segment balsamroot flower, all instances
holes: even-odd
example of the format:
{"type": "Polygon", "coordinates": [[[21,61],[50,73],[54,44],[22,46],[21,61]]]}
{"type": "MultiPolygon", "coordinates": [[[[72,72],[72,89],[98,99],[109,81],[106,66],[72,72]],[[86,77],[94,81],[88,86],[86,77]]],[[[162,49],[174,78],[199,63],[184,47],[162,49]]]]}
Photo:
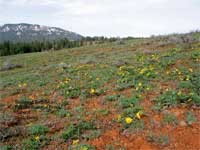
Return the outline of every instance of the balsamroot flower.
{"type": "Polygon", "coordinates": [[[126,117],[125,120],[125,121],[127,124],[131,124],[133,121],[134,120],[130,117],[126,117]]]}

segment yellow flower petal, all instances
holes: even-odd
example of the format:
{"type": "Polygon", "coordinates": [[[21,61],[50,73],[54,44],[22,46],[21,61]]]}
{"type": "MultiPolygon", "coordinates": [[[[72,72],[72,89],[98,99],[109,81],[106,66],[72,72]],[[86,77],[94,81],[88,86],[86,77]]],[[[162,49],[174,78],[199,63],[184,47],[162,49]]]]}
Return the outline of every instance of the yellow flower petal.
{"type": "Polygon", "coordinates": [[[36,141],[39,141],[40,139],[39,135],[38,137],[37,135],[35,138],[36,141]]]}
{"type": "Polygon", "coordinates": [[[136,117],[139,119],[141,119],[142,112],[140,111],[136,113],[136,117]]]}
{"type": "Polygon", "coordinates": [[[79,143],[79,139],[75,140],[73,140],[72,145],[77,145],[79,143]]]}
{"type": "Polygon", "coordinates": [[[95,92],[95,89],[91,89],[90,92],[92,94],[96,93],[95,92]]]}
{"type": "Polygon", "coordinates": [[[140,88],[142,85],[141,81],[138,85],[140,88]]]}
{"type": "Polygon", "coordinates": [[[134,120],[130,117],[126,117],[125,120],[125,121],[127,124],[131,124],[133,121],[134,120]]]}

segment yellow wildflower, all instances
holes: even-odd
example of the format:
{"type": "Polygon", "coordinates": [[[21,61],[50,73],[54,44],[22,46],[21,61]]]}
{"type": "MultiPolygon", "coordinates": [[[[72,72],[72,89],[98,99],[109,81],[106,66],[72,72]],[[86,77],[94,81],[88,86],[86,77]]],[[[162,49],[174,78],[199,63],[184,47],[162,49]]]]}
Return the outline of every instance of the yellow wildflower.
{"type": "Polygon", "coordinates": [[[190,80],[189,76],[187,76],[186,79],[186,81],[190,80]]]}
{"type": "Polygon", "coordinates": [[[136,113],[136,117],[139,119],[141,119],[142,111],[140,111],[136,113]]]}
{"type": "Polygon", "coordinates": [[[39,141],[40,139],[39,135],[38,137],[37,135],[35,138],[36,141],[39,141]]]}
{"type": "Polygon", "coordinates": [[[134,120],[130,117],[126,117],[125,120],[125,121],[127,124],[131,124],[133,121],[134,120]]]}
{"type": "Polygon", "coordinates": [[[72,80],[66,77],[65,80],[65,81],[69,81],[72,80]]]}
{"type": "Polygon", "coordinates": [[[130,107],[133,107],[135,105],[131,104],[130,103],[130,107]]]}
{"type": "Polygon", "coordinates": [[[141,81],[138,85],[140,88],[142,85],[141,81]]]}
{"type": "Polygon", "coordinates": [[[180,80],[183,81],[183,77],[179,77],[180,80]]]}
{"type": "Polygon", "coordinates": [[[90,91],[91,94],[94,94],[95,93],[95,89],[92,88],[90,91]]]}
{"type": "Polygon", "coordinates": [[[155,67],[151,66],[150,65],[149,70],[153,71],[151,70],[154,70],[154,68],[155,67]]]}
{"type": "Polygon", "coordinates": [[[191,68],[188,69],[190,70],[188,71],[193,72],[193,69],[191,68]]]}
{"type": "Polygon", "coordinates": [[[23,84],[18,84],[19,89],[20,88],[23,88],[27,86],[27,84],[25,83],[21,83],[23,84]]]}
{"type": "Polygon", "coordinates": [[[176,94],[180,96],[182,93],[181,91],[180,91],[176,94]]]}
{"type": "Polygon", "coordinates": [[[75,140],[73,140],[72,145],[77,145],[79,143],[79,139],[75,140]]]}
{"type": "Polygon", "coordinates": [[[146,68],[145,68],[141,69],[142,70],[138,73],[143,74],[146,70],[146,68]]]}

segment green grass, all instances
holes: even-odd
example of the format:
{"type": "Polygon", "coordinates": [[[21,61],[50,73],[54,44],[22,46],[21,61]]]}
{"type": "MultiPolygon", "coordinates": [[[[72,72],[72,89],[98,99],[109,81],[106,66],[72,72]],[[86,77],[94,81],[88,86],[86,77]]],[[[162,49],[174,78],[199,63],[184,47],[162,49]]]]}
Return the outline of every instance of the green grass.
{"type": "Polygon", "coordinates": [[[150,132],[148,136],[147,135],[147,139],[149,142],[157,144],[161,146],[167,146],[169,143],[170,142],[169,139],[168,135],[162,135],[164,134],[156,135],[151,132],[150,132]]]}
{"type": "Polygon", "coordinates": [[[35,150],[40,149],[45,146],[49,144],[50,140],[51,139],[49,139],[45,136],[36,136],[38,137],[34,136],[36,137],[31,137],[27,139],[26,139],[23,141],[22,150],[35,150]]]}
{"type": "Polygon", "coordinates": [[[17,102],[16,100],[16,103],[14,107],[14,110],[25,109],[26,108],[30,108],[32,104],[32,102],[29,98],[25,97],[21,97],[17,102]]]}
{"type": "Polygon", "coordinates": [[[37,124],[33,125],[31,125],[28,129],[29,134],[32,135],[44,135],[48,132],[48,128],[45,126],[37,124]]]}
{"type": "Polygon", "coordinates": [[[62,138],[65,140],[71,139],[75,139],[80,138],[81,134],[82,133],[86,130],[92,130],[96,129],[96,128],[95,124],[91,121],[89,122],[83,121],[82,120],[79,124],[75,125],[72,124],[68,126],[62,134],[62,138]]]}
{"type": "Polygon", "coordinates": [[[186,112],[185,117],[185,118],[188,125],[192,125],[195,121],[196,122],[197,119],[196,118],[193,112],[190,111],[186,112]]]}
{"type": "Polygon", "coordinates": [[[164,114],[163,119],[163,123],[166,124],[170,124],[177,125],[178,123],[177,117],[173,114],[172,113],[170,114],[164,114]]]}

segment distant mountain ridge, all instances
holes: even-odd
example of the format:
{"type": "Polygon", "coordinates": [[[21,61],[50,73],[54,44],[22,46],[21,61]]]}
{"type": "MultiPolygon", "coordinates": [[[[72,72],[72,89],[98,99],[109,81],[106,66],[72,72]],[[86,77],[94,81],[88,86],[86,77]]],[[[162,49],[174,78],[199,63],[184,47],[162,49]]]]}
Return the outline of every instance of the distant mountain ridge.
{"type": "Polygon", "coordinates": [[[53,40],[66,38],[73,41],[78,40],[79,40],[84,37],[83,36],[74,32],[68,31],[60,28],[54,27],[44,26],[36,24],[18,23],[20,24],[7,24],[0,26],[0,42],[8,41],[17,42],[28,42],[35,41],[48,40],[52,41],[53,40]]]}

